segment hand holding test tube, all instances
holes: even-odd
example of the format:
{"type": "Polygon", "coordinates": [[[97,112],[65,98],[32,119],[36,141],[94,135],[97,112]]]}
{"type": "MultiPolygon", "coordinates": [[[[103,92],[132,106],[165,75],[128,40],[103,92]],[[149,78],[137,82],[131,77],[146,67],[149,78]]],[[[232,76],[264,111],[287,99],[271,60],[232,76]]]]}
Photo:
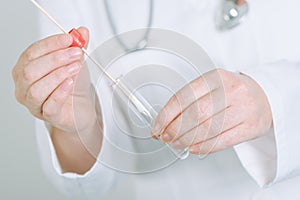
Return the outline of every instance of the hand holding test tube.
{"type": "MultiPolygon", "coordinates": [[[[121,79],[116,79],[116,83],[113,85],[114,89],[114,91],[127,105],[132,112],[150,129],[151,129],[155,119],[156,118],[158,113],[155,110],[145,98],[141,95],[137,93],[133,93],[122,81],[121,79]]],[[[175,149],[168,144],[165,144],[168,148],[177,158],[181,159],[185,159],[189,156],[189,152],[188,148],[183,149],[183,150],[179,149],[175,149]]],[[[158,141],[160,141],[161,143],[161,141],[158,137],[158,141]]]]}
{"type": "MultiPolygon", "coordinates": [[[[142,96],[138,97],[131,92],[126,86],[126,85],[121,83],[120,80],[113,78],[96,60],[92,58],[84,47],[85,43],[80,34],[76,29],[72,29],[69,33],[52,17],[34,0],[30,1],[49,18],[60,30],[66,34],[70,34],[73,38],[73,42],[72,46],[80,47],[85,54],[102,72],[105,76],[113,82],[116,87],[118,95],[123,99],[129,100],[129,105],[132,110],[137,116],[141,120],[150,128],[152,127],[152,124],[157,115],[156,111],[152,107],[142,96]]],[[[166,144],[170,150],[177,158],[184,159],[188,157],[189,153],[188,148],[181,150],[174,149],[170,145],[166,144]]]]}

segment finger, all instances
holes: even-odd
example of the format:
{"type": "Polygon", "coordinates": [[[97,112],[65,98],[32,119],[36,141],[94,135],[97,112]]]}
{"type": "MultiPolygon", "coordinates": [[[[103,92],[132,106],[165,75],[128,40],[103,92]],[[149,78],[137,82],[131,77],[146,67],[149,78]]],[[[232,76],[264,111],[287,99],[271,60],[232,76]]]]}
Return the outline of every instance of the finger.
{"type": "Polygon", "coordinates": [[[54,71],[37,82],[32,85],[29,89],[27,95],[27,107],[38,116],[41,112],[41,107],[46,100],[53,92],[63,81],[69,77],[71,77],[80,72],[81,63],[77,62],[76,62],[66,66],[58,69],[54,71]]]}
{"type": "Polygon", "coordinates": [[[234,146],[242,142],[249,140],[249,138],[247,138],[247,134],[245,134],[246,128],[245,128],[243,123],[223,132],[217,136],[206,141],[201,142],[194,145],[189,148],[189,151],[193,154],[200,154],[204,155],[217,152],[234,146]]]}
{"type": "Polygon", "coordinates": [[[24,68],[23,76],[25,83],[22,83],[26,85],[30,85],[42,78],[54,70],[60,67],[68,65],[76,61],[80,61],[83,54],[83,53],[81,49],[76,47],[66,49],[57,51],[47,55],[39,58],[31,62],[27,65],[24,68]]]}
{"type": "Polygon", "coordinates": [[[67,34],[57,34],[38,41],[34,43],[26,49],[23,53],[20,58],[25,63],[27,63],[31,61],[40,57],[58,50],[64,49],[70,46],[71,45],[73,40],[71,36],[67,34]]]}
{"type": "Polygon", "coordinates": [[[51,121],[57,121],[59,120],[58,117],[62,111],[62,108],[66,102],[72,91],[74,86],[74,80],[71,78],[67,78],[51,95],[44,104],[42,108],[42,114],[45,119],[51,121]]]}
{"type": "Polygon", "coordinates": [[[217,113],[226,108],[224,97],[224,92],[220,87],[207,94],[194,102],[187,108],[176,118],[169,124],[162,134],[162,140],[165,142],[170,142],[171,140],[175,140],[182,136],[185,133],[189,131],[205,121],[210,118],[217,113]]]}
{"type": "Polygon", "coordinates": [[[215,137],[223,132],[232,128],[243,122],[246,116],[242,116],[242,111],[240,115],[233,106],[231,106],[213,116],[209,119],[205,121],[198,126],[185,133],[171,144],[174,148],[181,149],[185,148],[194,144],[208,140],[215,137]]]}
{"type": "Polygon", "coordinates": [[[220,77],[218,71],[214,70],[209,72],[205,74],[201,77],[196,79],[190,83],[185,86],[180,90],[171,98],[163,109],[159,113],[154,123],[152,132],[156,135],[160,135],[163,131],[169,124],[171,122],[185,109],[192,103],[196,100],[222,85],[222,82],[220,77]]]}
{"type": "Polygon", "coordinates": [[[85,48],[87,48],[89,41],[89,32],[87,28],[85,27],[80,27],[77,29],[78,31],[84,39],[86,41],[85,48]]]}

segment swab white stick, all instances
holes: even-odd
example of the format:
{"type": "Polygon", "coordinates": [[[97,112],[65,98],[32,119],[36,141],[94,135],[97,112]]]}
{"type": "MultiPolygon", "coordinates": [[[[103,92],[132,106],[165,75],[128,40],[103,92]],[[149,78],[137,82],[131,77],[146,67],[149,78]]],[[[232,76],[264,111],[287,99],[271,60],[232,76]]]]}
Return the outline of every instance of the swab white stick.
{"type": "MultiPolygon", "coordinates": [[[[122,92],[136,107],[139,111],[139,112],[143,112],[147,113],[149,112],[137,98],[124,86],[119,84],[119,81],[118,81],[111,76],[94,58],[89,55],[88,51],[84,48],[82,48],[82,50],[89,59],[106,75],[122,92]]],[[[31,0],[32,3],[49,18],[60,30],[66,34],[68,34],[68,33],[52,16],[39,4],[34,0],[31,0]]]]}

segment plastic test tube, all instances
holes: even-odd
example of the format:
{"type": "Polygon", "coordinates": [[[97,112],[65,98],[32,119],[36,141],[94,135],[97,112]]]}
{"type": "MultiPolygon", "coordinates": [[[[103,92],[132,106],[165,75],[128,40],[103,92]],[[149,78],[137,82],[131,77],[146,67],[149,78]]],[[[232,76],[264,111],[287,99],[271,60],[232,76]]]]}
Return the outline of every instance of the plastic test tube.
{"type": "MultiPolygon", "coordinates": [[[[112,85],[115,93],[118,95],[123,102],[127,103],[127,105],[134,114],[150,129],[151,129],[155,119],[156,118],[158,113],[155,110],[150,104],[150,103],[143,98],[143,96],[136,92],[133,95],[133,92],[128,89],[121,79],[116,79],[116,83],[112,85]]],[[[177,158],[181,159],[185,159],[189,156],[189,152],[188,148],[182,149],[176,149],[172,147],[168,144],[165,144],[168,148],[177,158]]],[[[158,141],[162,142],[159,137],[158,136],[158,141]]]]}

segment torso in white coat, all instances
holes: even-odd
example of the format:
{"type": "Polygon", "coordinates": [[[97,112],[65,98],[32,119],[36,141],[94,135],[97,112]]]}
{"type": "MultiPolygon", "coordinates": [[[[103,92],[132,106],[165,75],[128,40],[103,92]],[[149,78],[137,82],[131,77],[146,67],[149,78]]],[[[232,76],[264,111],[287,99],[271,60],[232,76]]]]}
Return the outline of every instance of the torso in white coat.
{"type": "MultiPolygon", "coordinates": [[[[200,45],[207,53],[217,66],[228,70],[239,71],[268,63],[276,62],[283,59],[294,61],[300,61],[299,39],[300,31],[292,21],[300,18],[299,10],[300,4],[297,0],[279,1],[261,1],[249,0],[250,10],[246,21],[232,30],[220,32],[216,29],[214,18],[219,1],[199,0],[156,0],[154,5],[153,22],[152,27],[171,30],[186,35],[200,45]]],[[[101,183],[105,175],[110,176],[110,174],[90,172],[87,176],[79,178],[73,186],[80,189],[82,193],[95,199],[100,198],[98,193],[102,189],[96,188],[103,184],[112,185],[108,192],[104,194],[103,199],[203,199],[226,199],[230,200],[237,199],[295,199],[300,196],[296,186],[300,184],[300,178],[295,178],[279,183],[267,189],[261,189],[243,167],[232,148],[224,151],[210,155],[201,160],[196,156],[191,156],[185,160],[179,160],[166,168],[150,173],[134,174],[117,171],[113,172],[113,182],[101,183]]],[[[90,1],[74,1],[64,0],[62,1],[42,2],[46,9],[67,29],[83,25],[89,28],[91,36],[89,50],[92,51],[113,35],[102,0],[90,1]]],[[[128,31],[146,26],[148,18],[148,0],[109,0],[113,17],[119,32],[128,31]]],[[[111,111],[109,98],[111,91],[109,85],[104,85],[98,90],[103,110],[105,133],[112,142],[128,150],[134,149],[130,140],[122,134],[112,119],[113,115],[111,111]],[[107,94],[101,96],[101,92],[107,94]]],[[[41,17],[42,37],[59,31],[46,19],[41,17]]],[[[52,165],[52,158],[43,158],[45,165],[52,165]]],[[[60,179],[59,175],[49,173],[53,180],[60,179]]],[[[43,135],[48,133],[42,133],[38,135],[39,140],[46,140],[43,135]]],[[[110,71],[114,76],[123,69],[119,69],[110,71]]],[[[161,97],[161,103],[166,102],[169,95],[161,97]]],[[[46,132],[44,128],[38,125],[38,132],[46,132]]],[[[180,64],[174,64],[174,69],[185,67],[180,64]]],[[[68,177],[64,177],[65,181],[60,187],[68,182],[68,177]]],[[[66,191],[72,192],[70,185],[66,191]]],[[[95,165],[102,165],[101,162],[95,165]]],[[[98,167],[93,166],[92,170],[98,167]]]]}

